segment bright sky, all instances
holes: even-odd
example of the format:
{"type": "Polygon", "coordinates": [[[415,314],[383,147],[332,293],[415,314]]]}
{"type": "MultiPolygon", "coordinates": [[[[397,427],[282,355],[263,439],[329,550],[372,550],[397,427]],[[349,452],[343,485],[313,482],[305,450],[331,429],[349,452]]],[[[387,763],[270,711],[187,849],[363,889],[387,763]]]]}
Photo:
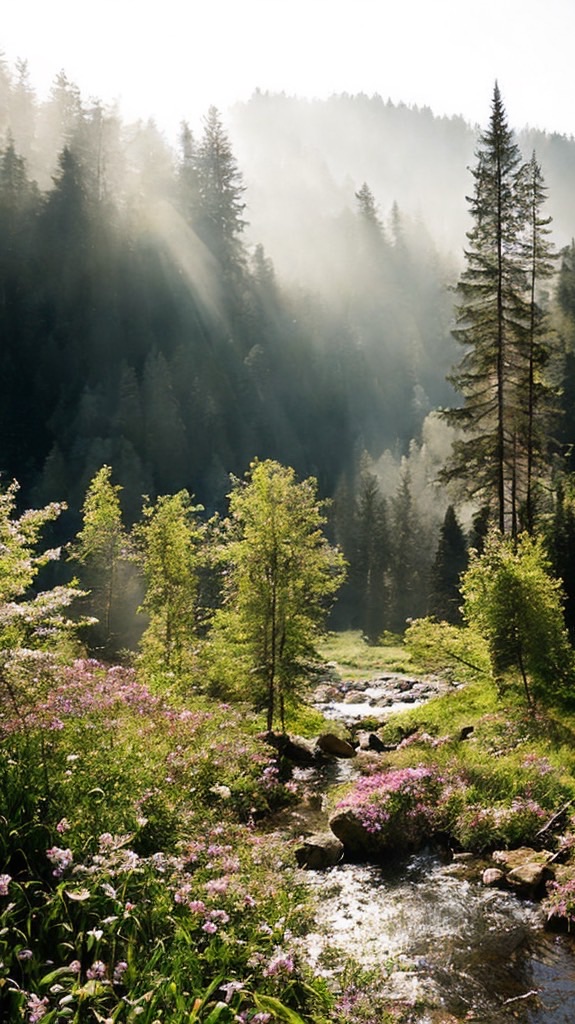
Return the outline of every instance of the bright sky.
{"type": "Polygon", "coordinates": [[[171,138],[184,117],[195,127],[212,103],[224,113],[235,100],[248,99],[255,89],[321,98],[337,92],[379,94],[386,100],[430,107],[435,114],[462,114],[469,122],[486,125],[494,82],[498,78],[510,124],[517,129],[528,125],[575,136],[575,107],[573,87],[573,48],[575,37],[575,0],[91,0],[1,0],[0,49],[12,67],[17,57],[28,59],[31,78],[40,96],[45,97],[56,74],[63,68],[85,98],[96,97],[107,103],[117,99],[124,120],[153,117],[171,138]]]}

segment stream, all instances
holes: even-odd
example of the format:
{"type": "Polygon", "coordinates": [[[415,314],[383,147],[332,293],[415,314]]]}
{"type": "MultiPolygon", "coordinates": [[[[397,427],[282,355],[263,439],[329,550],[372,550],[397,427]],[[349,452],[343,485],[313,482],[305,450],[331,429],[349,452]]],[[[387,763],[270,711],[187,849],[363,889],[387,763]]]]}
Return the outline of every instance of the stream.
{"type": "MultiPolygon", "coordinates": [[[[381,969],[382,989],[390,999],[424,1007],[414,1018],[420,1024],[439,1024],[456,1019],[485,1024],[573,1024],[575,1020],[575,936],[546,932],[543,914],[538,904],[481,884],[481,865],[475,860],[442,858],[438,853],[426,850],[389,867],[344,862],[324,871],[307,870],[301,874],[317,895],[316,927],[304,940],[302,952],[315,969],[326,976],[337,990],[344,955],[353,957],[362,967],[381,969]]],[[[316,793],[326,794],[331,787],[354,776],[353,761],[340,760],[324,769],[296,769],[302,780],[316,793]]],[[[344,703],[334,699],[326,709],[331,718],[357,718],[366,713],[362,695],[348,694],[344,703]]],[[[386,696],[377,707],[377,687],[369,687],[369,713],[388,712],[397,705],[386,696]]],[[[327,827],[320,814],[308,823],[312,830],[327,827]]]]}

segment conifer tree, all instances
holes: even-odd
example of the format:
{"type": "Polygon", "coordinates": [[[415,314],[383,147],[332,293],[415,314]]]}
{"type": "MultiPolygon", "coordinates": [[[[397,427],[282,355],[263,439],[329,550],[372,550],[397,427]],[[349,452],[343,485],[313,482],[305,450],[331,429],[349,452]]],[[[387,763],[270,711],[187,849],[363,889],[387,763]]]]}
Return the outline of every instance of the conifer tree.
{"type": "Polygon", "coordinates": [[[556,255],[552,241],[549,239],[551,218],[542,216],[542,209],[547,193],[541,169],[534,152],[531,159],[525,166],[525,180],[528,204],[526,237],[524,245],[527,276],[528,321],[523,359],[526,384],[520,391],[522,403],[522,437],[525,454],[525,485],[522,523],[529,532],[533,531],[535,515],[535,475],[538,468],[547,468],[547,459],[550,443],[550,422],[556,412],[557,393],[546,374],[553,347],[549,318],[539,295],[542,283],[554,276],[556,255]]]}
{"type": "Polygon", "coordinates": [[[213,105],[209,110],[204,122],[204,132],[198,148],[197,159],[200,208],[201,212],[197,220],[197,231],[219,262],[224,272],[229,274],[243,266],[245,259],[241,236],[246,223],[243,217],[246,204],[243,200],[244,185],[218,110],[213,105]]]}
{"type": "Polygon", "coordinates": [[[473,197],[468,197],[474,224],[468,234],[469,246],[465,253],[467,265],[458,282],[455,337],[465,346],[465,355],[449,379],[464,398],[464,406],[446,411],[448,421],[463,432],[464,437],[455,441],[451,461],[444,473],[444,479],[463,478],[470,493],[486,498],[492,506],[500,533],[510,529],[512,476],[515,470],[515,424],[512,410],[516,398],[508,372],[516,359],[518,325],[524,312],[523,297],[526,281],[520,241],[527,217],[521,171],[521,156],[508,122],[497,83],[494,90],[489,128],[480,134],[476,165],[472,172],[475,184],[473,197]]]}
{"type": "Polygon", "coordinates": [[[461,622],[460,604],[461,600],[459,585],[461,576],[467,565],[467,549],[464,533],[454,511],[453,505],[449,505],[446,511],[443,523],[441,527],[439,541],[431,571],[431,580],[429,613],[453,625],[461,622]]]}
{"type": "Polygon", "coordinates": [[[423,615],[426,611],[429,561],[424,529],[414,501],[409,470],[403,466],[400,482],[390,502],[390,532],[391,554],[388,574],[389,586],[390,630],[403,634],[408,619],[423,615]]]}
{"type": "Polygon", "coordinates": [[[386,499],[381,495],[377,479],[373,474],[364,469],[360,476],[358,493],[354,510],[355,541],[350,560],[350,580],[354,586],[355,599],[360,609],[360,624],[363,632],[369,641],[374,643],[378,641],[386,626],[387,598],[387,573],[390,557],[386,499]]]}

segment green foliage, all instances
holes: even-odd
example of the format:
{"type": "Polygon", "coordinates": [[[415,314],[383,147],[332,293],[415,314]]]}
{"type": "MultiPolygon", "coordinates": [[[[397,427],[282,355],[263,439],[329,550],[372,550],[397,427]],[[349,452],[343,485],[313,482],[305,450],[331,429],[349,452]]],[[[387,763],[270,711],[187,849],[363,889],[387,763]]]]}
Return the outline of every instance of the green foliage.
{"type": "Polygon", "coordinates": [[[538,696],[550,700],[570,699],[574,673],[573,653],[568,641],[562,612],[560,583],[550,574],[550,563],[544,552],[542,541],[523,534],[516,544],[493,533],[487,540],[483,554],[472,556],[469,568],[463,578],[464,614],[468,622],[488,642],[493,673],[499,680],[520,678],[530,705],[538,696]]]}
{"type": "Polygon", "coordinates": [[[406,649],[417,664],[425,666],[426,670],[447,673],[458,680],[465,681],[490,678],[491,672],[488,643],[473,626],[461,627],[444,622],[438,622],[431,618],[413,620],[407,629],[404,640],[406,649]]]}
{"type": "Polygon", "coordinates": [[[191,671],[194,665],[197,634],[197,601],[199,548],[204,532],[196,516],[202,509],[200,505],[193,506],[187,490],[174,495],[162,496],[153,504],[148,501],[143,508],[143,521],[135,529],[134,534],[139,547],[139,558],[146,584],[146,591],[140,610],[149,616],[149,621],[141,640],[141,663],[147,673],[157,676],[165,675],[180,679],[191,671]]]}
{"type": "Polygon", "coordinates": [[[236,710],[198,699],[184,706],[151,693],[130,670],[85,660],[66,668],[54,666],[50,680],[34,694],[30,679],[30,709],[25,723],[19,714],[3,715],[0,763],[0,849],[4,874],[0,875],[0,1016],[7,1019],[82,1020],[93,1017],[131,1024],[162,1019],[178,1022],[234,1021],[244,1011],[249,1021],[267,999],[280,1020],[308,1020],[313,1006],[325,1004],[326,996],[301,963],[293,941],[306,925],[305,896],[283,860],[284,852],[273,838],[255,832],[252,819],[290,801],[293,790],[281,780],[274,752],[256,737],[256,722],[245,708],[236,710]]]}
{"type": "Polygon", "coordinates": [[[122,522],[122,515],[119,497],[121,486],[112,484],[111,479],[112,471],[110,466],[104,465],[95,474],[88,487],[82,509],[83,525],[69,549],[69,557],[84,566],[83,576],[90,589],[90,608],[99,620],[95,638],[106,650],[113,651],[117,645],[119,605],[126,585],[126,569],[131,557],[128,537],[122,522]]]}
{"type": "Polygon", "coordinates": [[[519,147],[509,125],[497,82],[494,88],[489,126],[480,136],[470,209],[473,219],[466,256],[466,266],[458,282],[457,324],[454,335],[466,349],[450,379],[463,398],[463,406],[445,411],[446,420],[460,429],[443,480],[461,479],[469,495],[476,495],[491,507],[500,532],[516,535],[523,519],[527,529],[533,530],[535,470],[548,473],[549,424],[554,406],[553,390],[543,373],[556,345],[547,328],[538,293],[542,282],[552,274],[552,247],[546,239],[549,219],[541,217],[541,207],[547,195],[536,159],[522,165],[519,147]]]}
{"type": "Polygon", "coordinates": [[[244,482],[236,481],[229,498],[229,515],[224,556],[229,565],[225,605],[214,615],[210,645],[213,672],[221,683],[225,670],[222,665],[237,657],[239,662],[231,668],[233,675],[245,672],[244,689],[257,707],[266,709],[268,731],[278,714],[283,728],[287,705],[295,698],[297,685],[309,675],[309,663],[317,659],[316,644],[328,607],[327,602],[340,585],[344,574],[344,562],[339,552],[329,546],[322,532],[325,520],[316,493],[316,481],[310,478],[298,484],[293,470],[272,461],[256,462],[252,464],[244,482]]]}
{"type": "Polygon", "coordinates": [[[16,517],[15,510],[18,485],[14,482],[0,496],[0,705],[3,715],[17,715],[25,728],[31,703],[49,689],[57,659],[62,659],[78,652],[77,630],[80,623],[72,619],[69,610],[72,603],[84,595],[73,580],[68,586],[58,585],[48,590],[33,592],[42,568],[59,558],[59,549],[37,550],[42,530],[59,516],[65,506],[54,503],[42,509],[29,510],[16,517]]]}

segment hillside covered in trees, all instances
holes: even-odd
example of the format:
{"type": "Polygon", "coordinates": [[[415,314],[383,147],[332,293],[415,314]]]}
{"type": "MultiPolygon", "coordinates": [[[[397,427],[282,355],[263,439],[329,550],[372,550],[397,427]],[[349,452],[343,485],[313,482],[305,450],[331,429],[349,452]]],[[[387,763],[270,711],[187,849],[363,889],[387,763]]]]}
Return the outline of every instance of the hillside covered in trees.
{"type": "MultiPolygon", "coordinates": [[[[230,112],[229,124],[211,107],[198,131],[183,123],[177,146],[171,147],[153,123],[124,124],[117,111],[83,97],[62,71],[47,102],[39,102],[30,86],[26,62],[0,68],[0,467],[4,481],[19,480],[22,506],[65,500],[69,509],[58,524],[59,540],[69,540],[80,526],[80,511],[89,483],[104,464],[112,467],[128,526],[140,518],[143,500],[186,489],[210,514],[223,508],[231,474],[241,476],[254,458],[273,459],[318,479],[320,495],[332,499],[330,531],[349,561],[348,581],[335,610],[335,624],[359,626],[374,637],[442,604],[436,577],[445,575],[441,552],[447,543],[463,550],[478,506],[453,485],[437,484],[451,449],[453,430],[434,413],[457,404],[457,376],[448,379],[459,356],[454,288],[463,265],[477,131],[462,121],[360,95],[310,102],[259,93],[230,112]]],[[[525,130],[516,137],[525,162],[536,148],[545,216],[551,216],[552,269],[538,285],[537,301],[550,325],[553,404],[542,451],[558,472],[571,470],[574,282],[570,191],[575,163],[575,141],[525,130]]],[[[559,488],[562,522],[569,502],[568,478],[559,488]]],[[[559,511],[550,499],[545,514],[559,511]]]]}

